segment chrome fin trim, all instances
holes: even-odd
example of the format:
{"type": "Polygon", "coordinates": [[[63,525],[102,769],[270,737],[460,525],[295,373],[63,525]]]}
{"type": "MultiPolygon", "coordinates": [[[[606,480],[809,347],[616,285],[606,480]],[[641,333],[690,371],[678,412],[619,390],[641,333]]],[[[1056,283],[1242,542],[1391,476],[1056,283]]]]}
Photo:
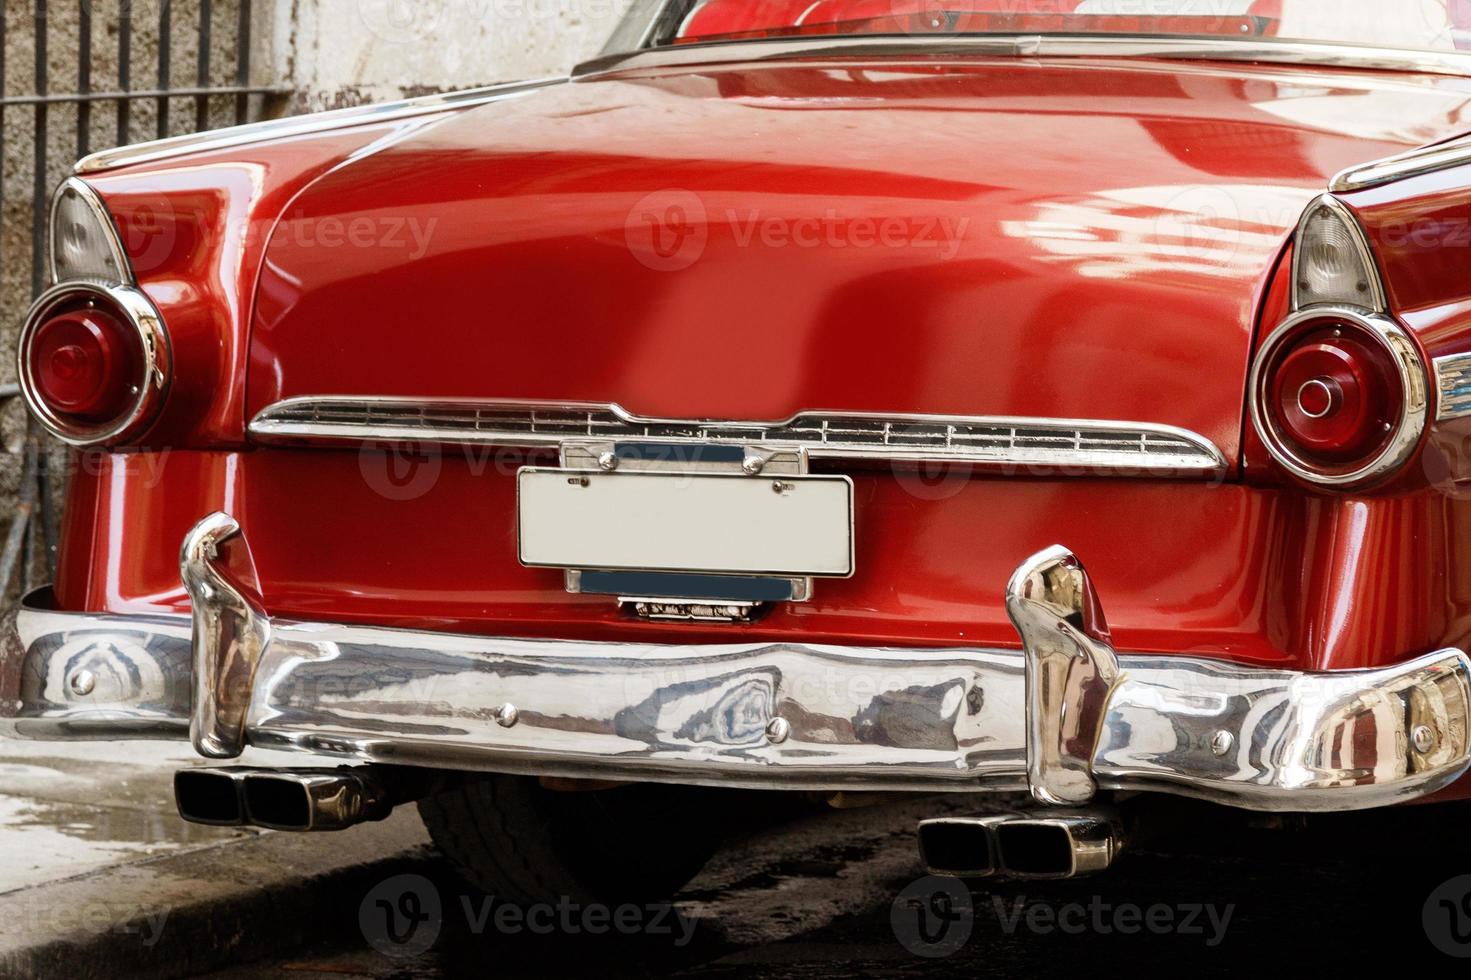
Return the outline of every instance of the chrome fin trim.
{"type": "Polygon", "coordinates": [[[778,422],[655,419],[634,415],[616,404],[405,399],[325,396],[293,398],[268,406],[253,418],[248,431],[260,442],[355,444],[370,441],[556,448],[569,438],[688,444],[730,443],[802,450],[813,458],[923,462],[946,461],[1006,467],[1118,472],[1141,476],[1222,476],[1228,467],[1224,454],[1207,439],[1186,429],[1151,423],[981,416],[973,417],[832,412],[806,412],[778,422]]]}
{"type": "Polygon", "coordinates": [[[80,175],[126,166],[156,162],[188,154],[221,150],[270,140],[292,138],[354,126],[380,123],[445,111],[456,110],[501,100],[567,81],[566,75],[423,96],[414,98],[287,117],[123,146],[97,152],[83,158],[75,165],[74,173],[80,175]]]}
{"type": "Polygon", "coordinates": [[[1431,173],[1449,169],[1471,163],[1471,137],[1463,137],[1419,148],[1346,169],[1335,176],[1330,189],[1335,193],[1349,193],[1368,189],[1431,173]]]}
{"type": "Polygon", "coordinates": [[[1445,421],[1471,416],[1471,353],[1437,357],[1433,362],[1438,392],[1436,420],[1445,421]]]}

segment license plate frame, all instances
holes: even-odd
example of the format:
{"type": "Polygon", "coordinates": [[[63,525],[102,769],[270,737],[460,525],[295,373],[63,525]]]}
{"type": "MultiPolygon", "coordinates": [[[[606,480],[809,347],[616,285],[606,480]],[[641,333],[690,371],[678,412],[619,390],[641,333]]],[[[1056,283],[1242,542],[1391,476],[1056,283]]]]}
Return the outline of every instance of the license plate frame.
{"type": "Polygon", "coordinates": [[[529,567],[751,576],[850,578],[855,568],[853,482],[848,476],[807,474],[764,476],[717,472],[599,471],[526,466],[517,473],[517,549],[519,562],[529,567]]]}

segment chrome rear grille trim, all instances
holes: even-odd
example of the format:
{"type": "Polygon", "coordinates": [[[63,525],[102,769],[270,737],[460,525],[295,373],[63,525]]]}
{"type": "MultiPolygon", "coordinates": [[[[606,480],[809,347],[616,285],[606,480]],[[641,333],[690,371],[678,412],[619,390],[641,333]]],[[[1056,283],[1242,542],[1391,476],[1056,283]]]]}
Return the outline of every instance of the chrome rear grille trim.
{"type": "Polygon", "coordinates": [[[1471,354],[1457,354],[1434,359],[1434,366],[1438,389],[1437,420],[1451,420],[1471,415],[1471,354]]]}
{"type": "Polygon", "coordinates": [[[1034,418],[925,416],[806,411],[779,423],[653,419],[633,415],[616,404],[425,400],[365,397],[325,396],[291,398],[266,407],[250,422],[249,431],[258,441],[289,444],[387,442],[491,445],[527,448],[557,448],[564,439],[601,439],[630,442],[735,444],[801,448],[814,458],[965,462],[983,465],[1134,472],[1140,475],[1221,475],[1228,466],[1222,453],[1205,437],[1180,428],[1152,423],[1034,418]]]}

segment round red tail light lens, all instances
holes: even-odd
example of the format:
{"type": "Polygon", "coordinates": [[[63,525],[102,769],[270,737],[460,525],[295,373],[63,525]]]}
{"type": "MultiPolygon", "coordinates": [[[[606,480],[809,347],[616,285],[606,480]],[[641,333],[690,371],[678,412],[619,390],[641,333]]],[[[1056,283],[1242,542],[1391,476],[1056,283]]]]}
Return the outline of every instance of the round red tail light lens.
{"type": "Polygon", "coordinates": [[[168,346],[158,314],[142,294],[131,288],[72,283],[56,287],[42,296],[33,308],[20,337],[18,366],[24,395],[34,415],[57,436],[74,444],[85,445],[122,441],[140,434],[153,419],[168,378],[168,346]]]}
{"type": "Polygon", "coordinates": [[[60,312],[38,326],[30,347],[30,368],[37,395],[57,412],[88,422],[103,422],[126,413],[135,394],[133,383],[144,355],[138,334],[111,313],[96,307],[81,307],[60,312]]]}
{"type": "Polygon", "coordinates": [[[1295,475],[1316,483],[1339,486],[1368,482],[1384,477],[1404,463],[1414,451],[1425,428],[1427,383],[1417,348],[1394,321],[1353,311],[1314,309],[1293,316],[1269,337],[1253,365],[1250,407],[1255,428],[1277,461],[1295,475]]]}

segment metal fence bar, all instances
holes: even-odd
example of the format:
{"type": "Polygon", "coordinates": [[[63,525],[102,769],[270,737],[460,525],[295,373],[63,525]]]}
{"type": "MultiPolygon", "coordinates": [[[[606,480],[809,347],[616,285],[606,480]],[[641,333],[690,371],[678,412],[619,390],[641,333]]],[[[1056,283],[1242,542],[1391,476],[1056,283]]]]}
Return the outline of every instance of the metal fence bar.
{"type": "MultiPolygon", "coordinates": [[[[91,90],[91,48],[92,8],[90,3],[83,2],[79,9],[79,24],[78,93],[84,96],[91,90]]],[[[89,152],[92,102],[84,97],[77,105],[77,136],[78,156],[86,156],[89,152]]]]}
{"type": "MultiPolygon", "coordinates": [[[[171,85],[172,0],[161,0],[159,18],[158,42],[159,48],[158,71],[158,90],[167,91],[171,85]]],[[[169,99],[166,94],[157,98],[157,136],[161,139],[167,137],[169,128],[169,99]]]]}
{"type": "Polygon", "coordinates": [[[238,0],[238,19],[236,29],[236,85],[237,89],[235,115],[237,124],[243,124],[248,120],[250,94],[246,91],[250,81],[250,52],[251,42],[252,6],[251,0],[238,0]]]}
{"type": "MultiPolygon", "coordinates": [[[[7,74],[7,19],[4,6],[0,4],[0,98],[3,98],[7,74]]],[[[4,194],[4,156],[3,149],[6,133],[4,106],[0,104],[0,206],[3,206],[4,194]]],[[[3,236],[0,236],[0,269],[5,268],[3,249],[3,236]]],[[[0,210],[0,216],[4,211],[0,210]]]]}
{"type": "MultiPolygon", "coordinates": [[[[43,101],[35,104],[34,172],[33,179],[33,215],[44,215],[49,191],[47,169],[47,130],[49,105],[43,101]]],[[[47,0],[35,0],[36,8],[34,73],[36,94],[45,95],[48,90],[48,33],[47,0]]],[[[32,288],[34,293],[39,293],[45,283],[44,254],[45,221],[37,217],[32,224],[32,288]]]]}
{"type": "MultiPolygon", "coordinates": [[[[213,9],[212,0],[199,0],[200,4],[198,31],[197,88],[205,91],[209,85],[212,35],[212,21],[213,9]]],[[[208,127],[209,97],[206,93],[196,96],[196,129],[202,130],[208,127]]]]}
{"type": "MultiPolygon", "coordinates": [[[[131,45],[132,23],[132,0],[121,0],[119,10],[118,39],[118,87],[121,92],[127,93],[131,86],[131,45]]],[[[130,139],[132,101],[128,98],[124,97],[119,99],[116,107],[117,117],[117,144],[126,144],[130,139]]]]}
{"type": "Polygon", "coordinates": [[[287,87],[262,85],[242,87],[231,85],[199,87],[183,87],[156,89],[52,93],[45,95],[17,95],[0,98],[0,106],[72,103],[92,103],[118,100],[129,101],[178,97],[224,96],[241,94],[286,95],[292,91],[287,87]]]}

